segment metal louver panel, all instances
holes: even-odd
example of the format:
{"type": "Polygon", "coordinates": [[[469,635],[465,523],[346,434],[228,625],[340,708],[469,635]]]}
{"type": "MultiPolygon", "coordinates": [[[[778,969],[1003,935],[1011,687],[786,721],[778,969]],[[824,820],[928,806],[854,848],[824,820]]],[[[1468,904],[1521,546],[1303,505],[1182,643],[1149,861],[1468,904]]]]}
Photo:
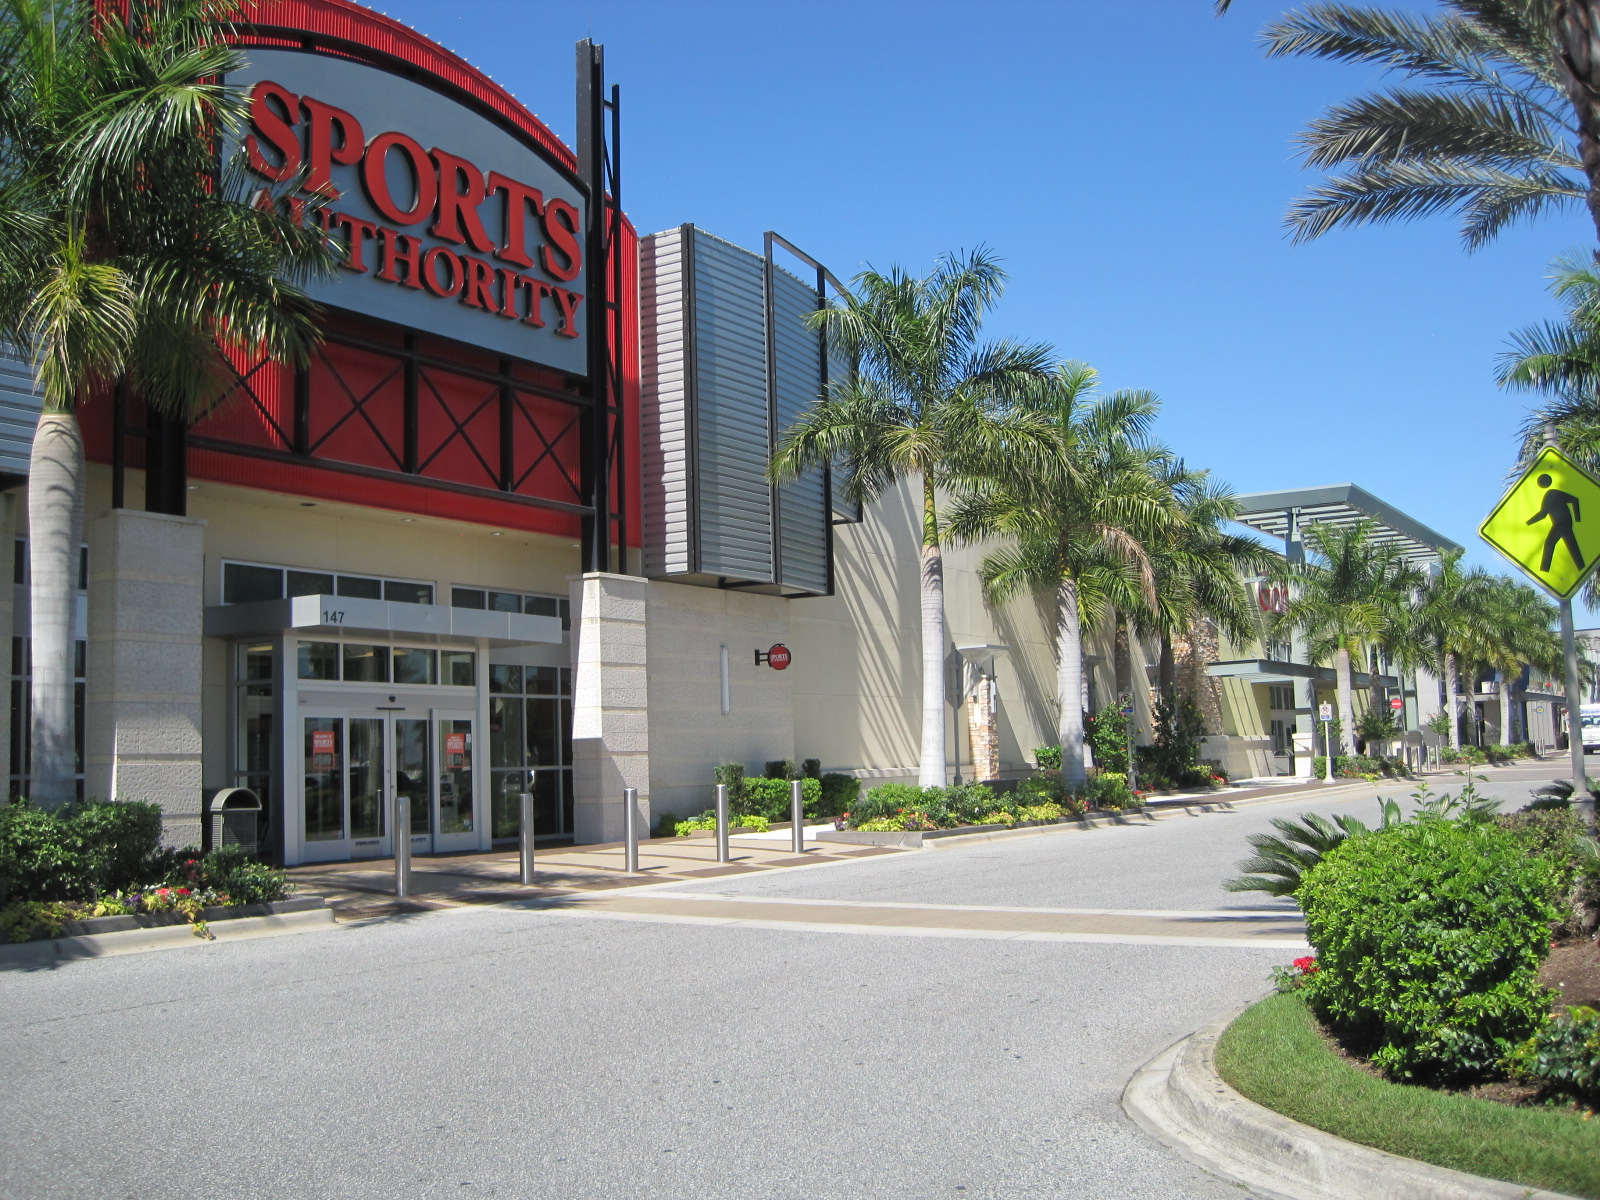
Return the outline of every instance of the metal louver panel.
{"type": "Polygon", "coordinates": [[[761,262],[755,255],[696,229],[691,229],[694,387],[700,571],[741,581],[774,582],[772,498],[765,476],[772,435],[768,417],[764,291],[761,262]]]}
{"type": "Polygon", "coordinates": [[[734,587],[789,596],[827,594],[831,587],[831,548],[826,475],[820,470],[775,490],[767,481],[766,470],[778,434],[821,394],[822,338],[806,321],[818,303],[818,293],[794,275],[774,268],[767,259],[686,224],[641,240],[643,562],[645,575],[707,586],[734,587]]]}
{"type": "MultiPolygon", "coordinates": [[[[808,327],[807,318],[817,307],[817,292],[784,270],[770,270],[771,291],[772,367],[771,377],[774,423],[779,436],[822,394],[823,342],[817,331],[808,327]]],[[[821,594],[829,589],[829,536],[825,475],[821,470],[809,471],[778,490],[778,583],[821,594]]]]}
{"type": "Polygon", "coordinates": [[[684,240],[676,230],[643,239],[640,245],[641,277],[641,375],[643,392],[641,466],[644,501],[644,574],[655,577],[687,573],[693,569],[690,449],[692,439],[688,375],[684,240]]]}
{"type": "Polygon", "coordinates": [[[32,368],[7,346],[0,346],[0,474],[25,476],[28,471],[32,444],[42,406],[42,397],[36,392],[32,368]]]}

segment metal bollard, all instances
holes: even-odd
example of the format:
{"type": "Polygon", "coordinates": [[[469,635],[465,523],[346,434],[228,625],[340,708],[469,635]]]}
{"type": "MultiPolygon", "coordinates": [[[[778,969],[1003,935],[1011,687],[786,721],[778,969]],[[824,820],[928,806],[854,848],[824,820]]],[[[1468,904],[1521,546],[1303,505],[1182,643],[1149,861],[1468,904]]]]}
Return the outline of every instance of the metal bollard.
{"type": "Polygon", "coordinates": [[[729,841],[729,809],[727,785],[719,784],[715,790],[715,811],[717,826],[716,832],[717,860],[720,864],[730,862],[729,841]]]}
{"type": "Polygon", "coordinates": [[[520,883],[530,887],[535,881],[535,797],[533,793],[519,793],[521,819],[520,834],[520,883]]]}
{"type": "Polygon", "coordinates": [[[625,870],[627,874],[636,874],[639,870],[639,843],[637,823],[637,788],[625,788],[623,793],[624,801],[624,824],[625,870]]]}
{"type": "Polygon", "coordinates": [[[798,854],[804,852],[804,814],[803,785],[801,781],[791,781],[791,790],[792,850],[798,854]]]}
{"type": "Polygon", "coordinates": [[[410,891],[411,849],[411,811],[410,796],[398,793],[394,798],[393,819],[392,823],[393,831],[395,874],[395,894],[398,899],[408,898],[410,891]]]}

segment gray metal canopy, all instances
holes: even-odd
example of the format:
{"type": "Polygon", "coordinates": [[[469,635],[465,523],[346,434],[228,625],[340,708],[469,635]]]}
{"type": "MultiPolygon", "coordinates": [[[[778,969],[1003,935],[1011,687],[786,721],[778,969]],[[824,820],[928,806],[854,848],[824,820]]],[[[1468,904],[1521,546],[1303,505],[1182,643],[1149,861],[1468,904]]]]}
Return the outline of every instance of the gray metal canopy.
{"type": "Polygon", "coordinates": [[[1235,498],[1242,508],[1235,520],[1283,542],[1286,556],[1297,561],[1302,530],[1311,523],[1345,527],[1366,519],[1376,520],[1375,541],[1395,545],[1408,561],[1417,564],[1438,559],[1445,550],[1461,550],[1459,545],[1351,483],[1239,495],[1235,498]]]}

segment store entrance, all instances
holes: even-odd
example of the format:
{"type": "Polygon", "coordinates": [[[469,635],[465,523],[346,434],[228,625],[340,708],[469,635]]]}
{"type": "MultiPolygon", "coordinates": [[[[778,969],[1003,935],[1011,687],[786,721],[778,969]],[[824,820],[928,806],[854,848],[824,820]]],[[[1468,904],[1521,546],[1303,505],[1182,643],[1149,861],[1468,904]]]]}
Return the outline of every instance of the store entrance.
{"type": "Polygon", "coordinates": [[[475,849],[479,845],[473,790],[474,721],[471,712],[439,709],[400,708],[375,704],[301,710],[303,782],[300,809],[303,856],[307,862],[390,856],[393,852],[390,798],[398,795],[410,797],[413,854],[475,849]]]}

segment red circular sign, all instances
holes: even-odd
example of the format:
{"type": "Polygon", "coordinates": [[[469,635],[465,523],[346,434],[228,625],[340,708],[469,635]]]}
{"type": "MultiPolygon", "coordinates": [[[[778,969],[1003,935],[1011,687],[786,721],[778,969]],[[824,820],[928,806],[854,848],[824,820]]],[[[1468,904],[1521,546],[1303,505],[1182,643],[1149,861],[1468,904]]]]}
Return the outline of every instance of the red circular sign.
{"type": "Polygon", "coordinates": [[[1403,699],[1398,697],[1390,699],[1390,707],[1395,710],[1397,710],[1403,707],[1403,699]]]}
{"type": "Polygon", "coordinates": [[[781,644],[774,644],[767,653],[767,663],[775,670],[785,670],[791,662],[791,654],[788,648],[781,644]]]}

